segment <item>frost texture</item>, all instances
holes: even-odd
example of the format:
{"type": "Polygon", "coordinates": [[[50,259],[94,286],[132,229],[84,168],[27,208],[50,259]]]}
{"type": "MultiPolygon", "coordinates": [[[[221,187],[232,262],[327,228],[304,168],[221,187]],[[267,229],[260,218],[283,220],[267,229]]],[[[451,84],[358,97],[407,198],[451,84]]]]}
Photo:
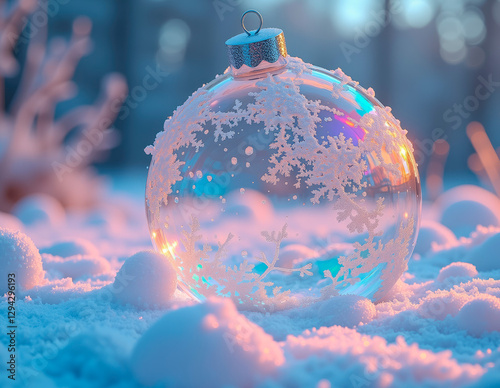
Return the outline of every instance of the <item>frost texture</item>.
{"type": "Polygon", "coordinates": [[[281,243],[287,236],[287,225],[285,224],[281,231],[261,232],[262,237],[269,243],[274,245],[274,256],[270,259],[263,253],[255,259],[266,265],[267,269],[261,274],[253,272],[255,266],[245,260],[238,266],[228,266],[224,264],[227,248],[234,236],[230,232],[224,242],[219,242],[217,251],[213,252],[210,246],[204,245],[201,250],[197,248],[203,237],[199,232],[200,226],[197,219],[193,217],[189,232],[185,231],[181,240],[184,251],[175,255],[175,261],[177,266],[196,273],[196,277],[184,279],[191,288],[198,288],[198,278],[206,280],[210,278],[217,280],[218,285],[211,285],[207,282],[203,282],[204,289],[202,294],[206,296],[218,296],[223,295],[231,298],[248,310],[252,310],[257,306],[257,310],[266,309],[266,306],[276,309],[282,309],[294,306],[296,301],[291,295],[290,289],[282,292],[280,287],[274,286],[274,282],[266,281],[266,277],[272,272],[277,271],[285,273],[298,272],[301,277],[312,275],[311,262],[299,268],[290,269],[277,266],[279,260],[281,243]],[[267,295],[268,288],[272,288],[272,296],[267,295]]]}
{"type": "MultiPolygon", "coordinates": [[[[412,217],[398,224],[393,241],[381,242],[379,224],[384,211],[383,198],[379,198],[374,205],[358,198],[367,186],[364,174],[368,167],[364,157],[368,155],[389,174],[400,175],[400,167],[387,159],[387,154],[411,153],[413,149],[399,123],[392,115],[390,108],[377,106],[352,125],[365,131],[364,139],[356,144],[342,134],[321,139],[316,135],[316,126],[321,121],[320,112],[329,112],[337,116],[343,116],[343,112],[322,104],[320,100],[310,100],[300,93],[301,80],[300,75],[311,72],[311,67],[297,58],[288,57],[288,68],[296,77],[282,78],[271,74],[256,83],[260,91],[248,93],[255,100],[245,106],[237,99],[232,110],[224,112],[210,110],[211,91],[201,88],[190,97],[165,123],[165,130],[157,135],[154,146],[149,146],[146,150],[153,158],[146,195],[153,225],[161,225],[160,208],[166,205],[173,186],[183,179],[180,170],[184,163],[178,159],[176,151],[183,147],[193,147],[198,150],[205,145],[196,135],[205,130],[204,124],[214,125],[214,142],[221,142],[234,136],[234,128],[240,123],[252,124],[263,129],[266,134],[275,134],[269,149],[275,150],[269,161],[269,167],[261,179],[269,184],[276,184],[283,178],[295,177],[294,186],[298,189],[305,185],[311,189],[310,202],[333,201],[338,223],[345,222],[350,233],[366,233],[365,243],[355,243],[353,253],[339,259],[342,268],[334,277],[328,269],[323,275],[332,283],[322,289],[322,299],[335,295],[347,285],[356,283],[360,278],[381,264],[385,264],[382,273],[382,280],[393,285],[405,269],[415,226],[412,217]]],[[[278,266],[280,245],[286,235],[286,224],[279,233],[261,232],[268,243],[275,244],[275,256],[271,259],[264,255],[255,258],[268,267],[262,276],[253,271],[254,265],[245,260],[238,266],[229,267],[223,264],[227,247],[233,237],[230,233],[214,253],[208,245],[201,250],[196,248],[204,238],[199,231],[199,222],[193,217],[189,231],[185,231],[182,242],[184,250],[174,255],[181,276],[189,286],[200,288],[198,280],[182,275],[181,271],[197,275],[202,279],[215,279],[218,285],[203,281],[203,295],[228,295],[247,310],[264,306],[272,310],[285,308],[298,303],[288,290],[283,291],[266,278],[271,271],[299,271],[301,276],[312,275],[310,265],[290,270],[278,266]]],[[[338,68],[332,73],[340,81],[332,84],[332,98],[345,99],[356,107],[360,107],[348,91],[357,85],[338,68]]],[[[372,98],[374,94],[371,88],[366,94],[372,98]]],[[[374,297],[381,297],[381,286],[374,297]]],[[[301,303],[314,301],[305,299],[301,303]]]]}

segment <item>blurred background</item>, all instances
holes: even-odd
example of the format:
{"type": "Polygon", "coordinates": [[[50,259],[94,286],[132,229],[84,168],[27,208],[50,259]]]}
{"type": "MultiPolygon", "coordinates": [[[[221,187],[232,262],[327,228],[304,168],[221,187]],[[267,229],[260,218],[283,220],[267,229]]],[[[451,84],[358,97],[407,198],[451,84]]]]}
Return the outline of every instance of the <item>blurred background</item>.
{"type": "MultiPolygon", "coordinates": [[[[284,30],[289,54],[321,67],[332,69],[339,67],[366,88],[373,87],[379,100],[385,105],[391,106],[395,115],[409,132],[421,174],[425,177],[435,152],[434,141],[442,138],[441,153],[447,155],[446,176],[460,175],[462,180],[475,180],[482,167],[465,130],[470,121],[481,121],[493,146],[500,146],[500,30],[500,0],[188,0],[49,0],[47,4],[48,36],[70,37],[73,19],[83,14],[92,21],[93,51],[79,62],[73,80],[80,90],[75,96],[58,104],[55,115],[60,116],[74,107],[94,101],[99,94],[102,78],[112,71],[125,75],[129,93],[114,124],[120,134],[121,142],[97,168],[104,170],[130,168],[144,171],[150,160],[143,150],[154,141],[155,134],[162,129],[164,120],[199,87],[223,72],[228,67],[224,41],[241,32],[240,16],[246,9],[258,9],[264,17],[264,27],[277,27],[284,30]]],[[[10,103],[19,80],[19,76],[6,79],[6,105],[10,103]]],[[[27,44],[21,39],[17,44],[15,55],[23,66],[27,44]]],[[[249,27],[256,27],[258,21],[249,16],[249,27]]]]}

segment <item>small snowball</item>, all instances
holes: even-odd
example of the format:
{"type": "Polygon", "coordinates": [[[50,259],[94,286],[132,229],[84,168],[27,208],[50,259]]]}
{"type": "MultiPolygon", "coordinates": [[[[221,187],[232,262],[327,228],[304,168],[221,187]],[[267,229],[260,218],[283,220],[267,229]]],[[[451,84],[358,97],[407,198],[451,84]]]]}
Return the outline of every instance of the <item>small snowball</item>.
{"type": "Polygon", "coordinates": [[[20,288],[27,290],[41,284],[44,278],[44,274],[41,257],[38,250],[30,238],[21,232],[0,228],[0,279],[3,279],[0,283],[0,292],[2,295],[8,291],[8,284],[7,282],[8,274],[15,273],[16,289],[20,288]]]}
{"type": "Polygon", "coordinates": [[[351,328],[363,323],[363,324],[368,323],[376,317],[376,309],[374,304],[369,299],[355,295],[339,295],[327,301],[319,303],[317,313],[322,325],[327,326],[339,325],[351,328]]]}
{"type": "Polygon", "coordinates": [[[462,277],[472,278],[478,275],[478,273],[475,266],[469,263],[455,262],[441,269],[437,278],[438,281],[442,282],[449,278],[462,277]]]}
{"type": "Polygon", "coordinates": [[[33,194],[35,195],[28,196],[19,201],[14,207],[13,212],[25,225],[30,225],[43,222],[52,225],[59,225],[63,223],[65,219],[65,210],[59,202],[51,196],[43,194],[33,194]]]}
{"type": "Polygon", "coordinates": [[[500,298],[484,294],[465,304],[457,315],[458,326],[462,329],[467,331],[470,335],[478,337],[487,332],[500,331],[500,298]]]}
{"type": "Polygon", "coordinates": [[[233,303],[229,300],[212,299],[205,303],[169,312],[153,325],[139,340],[132,354],[132,369],[139,383],[146,385],[176,386],[191,387],[254,386],[259,376],[272,374],[276,368],[284,363],[284,356],[281,347],[261,328],[238,313],[233,303]]]}
{"type": "Polygon", "coordinates": [[[23,225],[21,221],[16,217],[10,214],[6,213],[0,212],[0,228],[10,229],[20,231],[24,230],[23,229],[23,225]]]}
{"type": "Polygon", "coordinates": [[[99,256],[99,252],[97,248],[90,242],[86,240],[80,238],[76,238],[71,240],[63,241],[56,243],[48,247],[40,249],[40,253],[44,254],[48,254],[65,258],[76,255],[82,255],[99,256]]]}
{"type": "Polygon", "coordinates": [[[449,228],[459,237],[465,237],[475,230],[478,225],[487,226],[500,226],[500,199],[490,192],[477,186],[469,185],[462,185],[447,191],[437,199],[435,206],[437,211],[440,215],[440,222],[444,225],[449,228]]]}
{"type": "Polygon", "coordinates": [[[58,278],[70,277],[74,280],[93,277],[99,275],[111,273],[111,267],[109,262],[105,258],[97,256],[93,256],[77,255],[66,258],[55,256],[48,254],[42,254],[43,266],[45,270],[58,278]]]}
{"type": "Polygon", "coordinates": [[[152,251],[142,251],[128,258],[122,266],[116,276],[113,286],[113,294],[118,301],[123,304],[129,304],[141,309],[156,308],[165,308],[169,306],[169,303],[177,287],[177,276],[174,268],[167,257],[152,251]]]}
{"type": "Polygon", "coordinates": [[[471,250],[469,254],[468,259],[479,271],[489,271],[493,270],[500,269],[500,260],[499,256],[500,246],[500,233],[497,233],[488,238],[486,241],[471,250]]]}
{"type": "Polygon", "coordinates": [[[453,232],[445,226],[435,221],[429,220],[423,220],[420,227],[414,252],[424,257],[427,253],[432,252],[432,248],[434,244],[439,245],[446,245],[456,243],[457,240],[453,232]]]}

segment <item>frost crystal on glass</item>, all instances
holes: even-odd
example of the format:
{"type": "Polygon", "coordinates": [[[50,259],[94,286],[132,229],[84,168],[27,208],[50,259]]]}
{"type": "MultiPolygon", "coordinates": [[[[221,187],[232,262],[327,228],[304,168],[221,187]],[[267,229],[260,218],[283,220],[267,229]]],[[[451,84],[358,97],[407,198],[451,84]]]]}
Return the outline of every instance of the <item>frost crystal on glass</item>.
{"type": "Polygon", "coordinates": [[[164,131],[158,134],[154,144],[145,150],[153,156],[146,191],[149,224],[154,245],[175,265],[182,289],[199,299],[214,295],[230,297],[244,310],[272,311],[309,304],[342,294],[358,294],[376,301],[383,297],[405,270],[415,241],[420,211],[420,187],[412,146],[389,108],[383,106],[375,99],[373,90],[362,89],[339,69],[332,72],[306,64],[297,58],[287,57],[285,65],[270,66],[264,71],[236,76],[227,72],[193,94],[165,123],[164,131]]]}

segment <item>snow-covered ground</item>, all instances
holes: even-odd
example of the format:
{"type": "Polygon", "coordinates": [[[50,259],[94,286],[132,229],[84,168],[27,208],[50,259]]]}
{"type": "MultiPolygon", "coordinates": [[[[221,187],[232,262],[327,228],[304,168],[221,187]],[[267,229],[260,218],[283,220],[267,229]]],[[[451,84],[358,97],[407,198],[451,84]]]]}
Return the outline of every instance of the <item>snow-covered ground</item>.
{"type": "Polygon", "coordinates": [[[68,213],[49,197],[30,197],[17,206],[14,212],[18,218],[0,213],[0,290],[8,293],[8,273],[16,272],[16,382],[9,381],[5,360],[9,358],[8,302],[5,296],[0,304],[0,358],[4,366],[0,370],[0,386],[39,387],[121,387],[159,386],[180,387],[315,387],[462,386],[493,387],[500,385],[500,200],[478,187],[463,186],[448,191],[434,204],[424,205],[420,236],[408,270],[386,298],[377,305],[361,297],[346,295],[335,298],[321,305],[271,314],[239,313],[231,301],[218,299],[198,305],[175,289],[175,276],[171,266],[152,252],[142,252],[152,249],[144,212],[143,181],[134,180],[135,193],[112,190],[99,208],[87,213],[68,213]]]}

